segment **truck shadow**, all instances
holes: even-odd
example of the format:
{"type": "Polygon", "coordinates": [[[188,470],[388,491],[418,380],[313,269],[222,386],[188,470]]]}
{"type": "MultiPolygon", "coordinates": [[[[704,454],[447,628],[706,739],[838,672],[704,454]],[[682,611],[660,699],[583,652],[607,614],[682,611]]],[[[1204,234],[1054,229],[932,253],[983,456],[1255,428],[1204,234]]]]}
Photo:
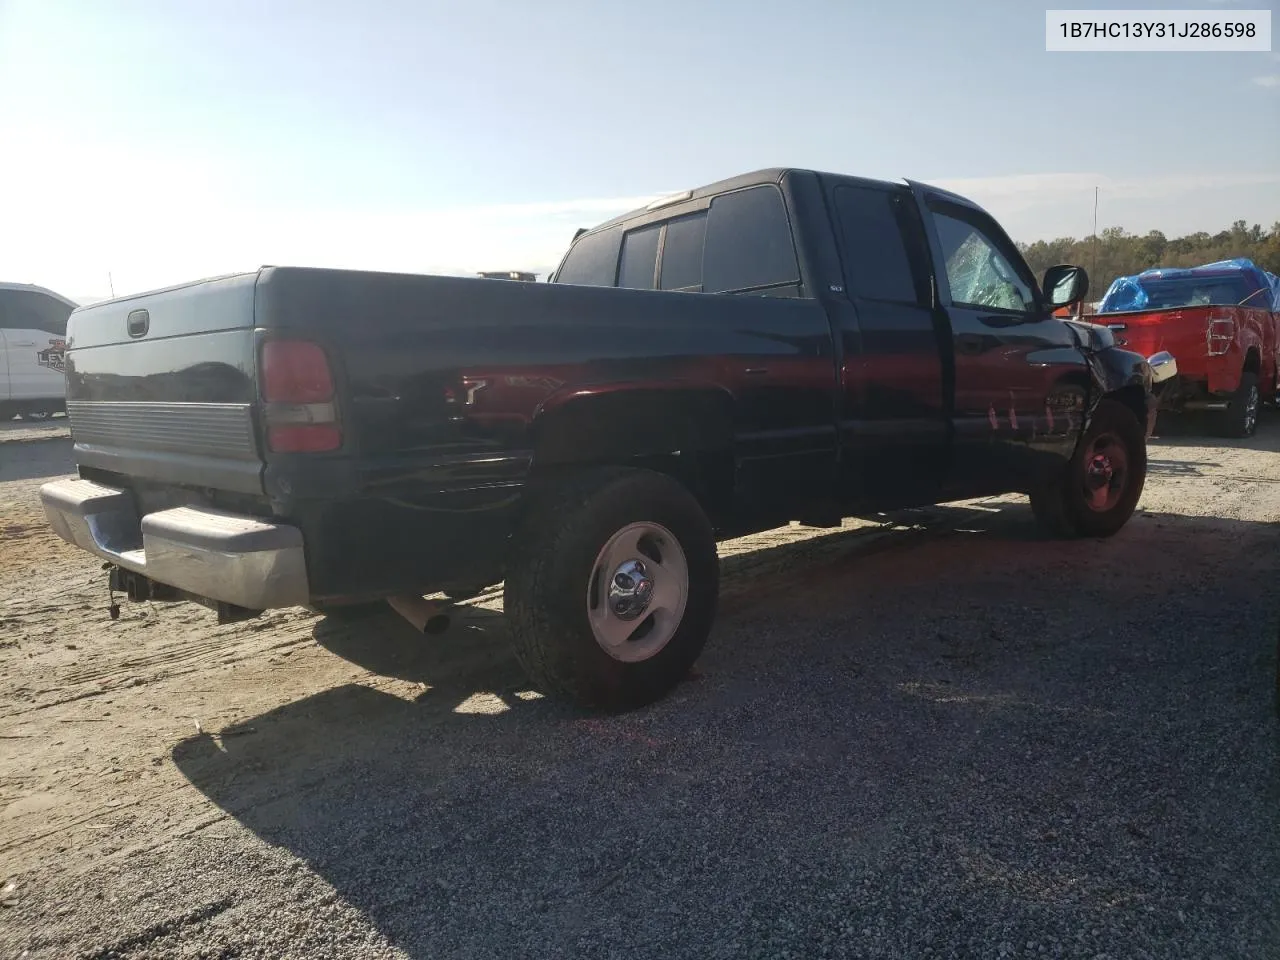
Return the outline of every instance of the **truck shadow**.
{"type": "Polygon", "coordinates": [[[1174,415],[1161,412],[1154,435],[1149,442],[1150,447],[1173,446],[1194,446],[1210,448],[1234,448],[1270,452],[1280,452],[1280,410],[1264,408],[1260,413],[1255,436],[1247,438],[1232,438],[1220,436],[1210,416],[1198,413],[1174,415]]]}
{"type": "Polygon", "coordinates": [[[349,622],[327,618],[319,620],[313,630],[314,639],[326,650],[374,674],[420,684],[430,684],[437,693],[471,692],[486,684],[511,689],[524,685],[523,674],[510,650],[505,620],[499,611],[463,604],[452,608],[450,630],[439,636],[423,636],[391,609],[349,622]]]}
{"type": "MultiPolygon", "coordinates": [[[[1252,850],[1204,823],[1270,822],[1280,790],[1279,751],[1271,710],[1277,620],[1275,525],[1147,512],[1108,542],[1040,542],[1025,504],[947,514],[946,525],[869,540],[850,531],[821,546],[791,544],[739,563],[732,587],[751,595],[752,577],[782,584],[750,602],[726,606],[694,680],[646,711],[595,717],[528,691],[495,614],[468,614],[452,638],[426,641],[407,628],[317,625],[317,639],[336,654],[423,689],[399,693],[350,683],[246,720],[244,736],[202,734],[177,744],[172,757],[189,782],[261,839],[297,857],[409,957],[522,955],[743,955],[731,943],[789,926],[801,932],[828,929],[829,894],[852,876],[856,888],[898,891],[873,910],[849,893],[839,909],[855,926],[900,929],[900,955],[921,955],[925,943],[944,944],[957,917],[976,938],[1072,937],[1081,927],[1146,931],[1155,954],[1177,952],[1177,911],[1194,900],[1207,870],[1218,896],[1242,916],[1268,917],[1279,887],[1280,831],[1252,850]],[[1192,543],[1201,567],[1185,562],[1192,543]],[[721,943],[711,954],[688,946],[721,943]]],[[[256,897],[288,896],[269,875],[256,897]]],[[[1202,929],[1220,921],[1201,911],[1202,929]]]]}
{"type": "Polygon", "coordinates": [[[1206,468],[1211,469],[1219,468],[1221,465],[1215,462],[1197,462],[1182,460],[1149,459],[1147,464],[1148,476],[1159,477],[1204,477],[1206,468]]]}

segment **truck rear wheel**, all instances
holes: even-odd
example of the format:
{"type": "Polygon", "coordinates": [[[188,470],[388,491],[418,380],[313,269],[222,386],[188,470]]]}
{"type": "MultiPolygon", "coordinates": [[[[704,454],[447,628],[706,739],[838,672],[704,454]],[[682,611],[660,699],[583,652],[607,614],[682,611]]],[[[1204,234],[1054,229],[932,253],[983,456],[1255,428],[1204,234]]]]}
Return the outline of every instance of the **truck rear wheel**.
{"type": "Polygon", "coordinates": [[[1240,385],[1230,400],[1228,408],[1221,413],[1220,428],[1225,436],[1235,438],[1248,438],[1256,433],[1257,422],[1261,399],[1260,389],[1257,375],[1251,372],[1244,372],[1240,385]]]}
{"type": "Polygon", "coordinates": [[[1092,419],[1071,460],[1059,475],[1031,494],[1031,506],[1038,521],[1052,534],[1063,537],[1108,537],[1119,531],[1130,519],[1142,494],[1147,466],[1145,433],[1133,411],[1120,402],[1104,399],[1099,402],[1092,419]]]}
{"type": "Polygon", "coordinates": [[[714,619],[718,596],[719,570],[714,533],[700,505],[681,484],[662,474],[639,470],[604,469],[581,472],[533,494],[526,521],[516,538],[504,586],[504,606],[517,656],[536,686],[586,708],[630,710],[659,700],[685,677],[703,650],[714,619]]]}

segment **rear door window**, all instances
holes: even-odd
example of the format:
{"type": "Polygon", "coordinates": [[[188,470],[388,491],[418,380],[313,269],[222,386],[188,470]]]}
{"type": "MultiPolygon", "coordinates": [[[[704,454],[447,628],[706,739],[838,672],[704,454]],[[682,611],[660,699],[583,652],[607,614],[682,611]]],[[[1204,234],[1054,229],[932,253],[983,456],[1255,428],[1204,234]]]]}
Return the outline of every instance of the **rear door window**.
{"type": "Polygon", "coordinates": [[[702,289],[704,240],[706,234],[707,214],[704,212],[672,220],[667,223],[660,268],[660,289],[667,290],[698,291],[702,289]]]}
{"type": "Polygon", "coordinates": [[[555,278],[556,283],[598,286],[614,286],[617,274],[618,258],[622,235],[621,228],[614,228],[583,236],[571,247],[555,278]]]}
{"type": "Polygon", "coordinates": [[[923,229],[911,194],[868,187],[839,186],[833,193],[841,236],[846,280],[852,295],[866,299],[926,306],[930,304],[930,279],[923,229]]]}
{"type": "Polygon", "coordinates": [[[651,226],[629,231],[625,234],[622,246],[622,254],[617,283],[619,287],[635,289],[654,289],[657,254],[662,224],[655,224],[651,226]]]}
{"type": "Polygon", "coordinates": [[[784,202],[780,191],[772,185],[762,185],[719,196],[712,201],[707,218],[703,262],[703,291],[710,293],[753,291],[799,284],[799,270],[784,202]]]}

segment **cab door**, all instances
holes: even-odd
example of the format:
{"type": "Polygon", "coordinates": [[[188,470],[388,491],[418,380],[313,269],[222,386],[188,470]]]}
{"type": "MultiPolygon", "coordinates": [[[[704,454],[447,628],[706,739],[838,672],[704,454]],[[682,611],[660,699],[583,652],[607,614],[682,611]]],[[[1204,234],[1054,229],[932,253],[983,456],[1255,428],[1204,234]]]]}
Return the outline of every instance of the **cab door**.
{"type": "Polygon", "coordinates": [[[843,347],[841,442],[848,455],[842,458],[841,486],[845,501],[895,505],[936,502],[940,495],[951,453],[947,364],[950,348],[947,319],[935,305],[928,273],[928,256],[923,226],[909,190],[885,184],[846,178],[828,181],[827,201],[832,213],[844,272],[847,304],[833,304],[832,317],[843,347]]]}
{"type": "Polygon", "coordinates": [[[61,398],[66,394],[63,361],[67,320],[75,305],[37,290],[0,290],[0,333],[3,337],[7,364],[9,400],[61,398]]]}
{"type": "Polygon", "coordinates": [[[3,333],[8,361],[9,397],[15,400],[32,399],[47,395],[40,391],[45,378],[37,364],[38,341],[32,330],[4,329],[3,333]]]}
{"type": "Polygon", "coordinates": [[[1070,457],[1080,430],[1085,388],[1090,381],[1086,360],[1069,325],[1051,315],[1034,276],[1012,241],[991,216],[971,202],[947,192],[912,183],[926,225],[938,297],[949,321],[954,370],[952,411],[955,441],[952,481],[964,494],[1023,489],[1058,463],[1070,457]]]}

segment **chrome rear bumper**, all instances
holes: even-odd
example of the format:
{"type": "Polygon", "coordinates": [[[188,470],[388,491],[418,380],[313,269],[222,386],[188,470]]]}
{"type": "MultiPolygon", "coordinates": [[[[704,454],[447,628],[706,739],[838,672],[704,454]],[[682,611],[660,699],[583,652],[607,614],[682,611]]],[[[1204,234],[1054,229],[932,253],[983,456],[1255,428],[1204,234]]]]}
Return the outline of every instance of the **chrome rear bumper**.
{"type": "Polygon", "coordinates": [[[295,527],[251,517],[190,507],[180,507],[147,514],[139,518],[128,492],[81,479],[56,480],[41,487],[40,495],[49,523],[62,539],[121,567],[189,594],[254,610],[304,605],[309,601],[309,589],[301,531],[295,527]]]}
{"type": "Polygon", "coordinates": [[[1147,362],[1151,368],[1153,384],[1159,384],[1171,379],[1177,375],[1177,363],[1173,355],[1167,351],[1161,351],[1147,358],[1147,362]]]}

